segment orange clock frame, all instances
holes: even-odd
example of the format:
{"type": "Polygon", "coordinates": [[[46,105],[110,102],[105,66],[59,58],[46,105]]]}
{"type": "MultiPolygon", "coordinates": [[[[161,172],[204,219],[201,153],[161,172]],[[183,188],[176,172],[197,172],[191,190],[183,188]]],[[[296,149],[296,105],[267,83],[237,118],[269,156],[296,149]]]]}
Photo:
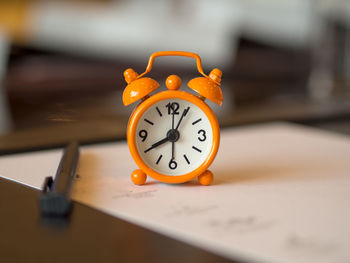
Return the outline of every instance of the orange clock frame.
{"type": "Polygon", "coordinates": [[[220,142],[220,128],[216,116],[206,103],[198,97],[187,92],[176,90],[168,90],[156,94],[146,99],[136,107],[129,120],[127,131],[127,140],[131,154],[138,167],[146,174],[159,181],[167,183],[183,183],[191,180],[203,174],[213,161],[217,154],[220,142]],[[207,116],[212,128],[213,136],[212,146],[209,154],[206,160],[197,168],[191,172],[181,175],[171,176],[158,173],[151,168],[147,166],[140,156],[136,144],[136,130],[139,122],[146,110],[156,103],[166,99],[182,99],[190,102],[199,107],[205,114],[207,116]]]}

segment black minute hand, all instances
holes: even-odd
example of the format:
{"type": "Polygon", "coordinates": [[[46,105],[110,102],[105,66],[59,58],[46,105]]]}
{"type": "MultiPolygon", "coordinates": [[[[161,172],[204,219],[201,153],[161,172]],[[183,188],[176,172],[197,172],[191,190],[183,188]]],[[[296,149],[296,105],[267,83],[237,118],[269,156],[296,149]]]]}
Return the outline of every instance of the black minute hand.
{"type": "MultiPolygon", "coordinates": [[[[174,119],[175,115],[174,117],[175,113],[175,111],[176,110],[172,109],[172,129],[174,129],[174,119]]],[[[172,103],[171,105],[173,105],[172,103]]]]}
{"type": "Polygon", "coordinates": [[[168,137],[165,138],[153,144],[152,145],[152,146],[144,151],[145,153],[153,149],[153,148],[157,148],[156,147],[161,145],[170,140],[169,139],[168,137]]]}
{"type": "Polygon", "coordinates": [[[181,123],[184,116],[186,116],[186,115],[188,112],[190,108],[189,106],[187,109],[185,109],[181,117],[180,118],[180,119],[175,129],[176,130],[177,130],[181,123]]]}

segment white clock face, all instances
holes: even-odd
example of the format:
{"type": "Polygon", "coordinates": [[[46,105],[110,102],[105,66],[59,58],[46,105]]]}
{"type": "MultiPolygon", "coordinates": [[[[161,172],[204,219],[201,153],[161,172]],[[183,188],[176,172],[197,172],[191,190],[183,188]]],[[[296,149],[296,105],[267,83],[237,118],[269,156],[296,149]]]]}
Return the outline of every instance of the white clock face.
{"type": "Polygon", "coordinates": [[[148,167],[161,174],[174,176],[187,174],[200,166],[207,158],[210,152],[213,142],[213,131],[209,120],[205,114],[199,107],[192,103],[182,99],[168,99],[157,102],[147,109],[137,124],[136,133],[136,146],[140,156],[148,167]]]}

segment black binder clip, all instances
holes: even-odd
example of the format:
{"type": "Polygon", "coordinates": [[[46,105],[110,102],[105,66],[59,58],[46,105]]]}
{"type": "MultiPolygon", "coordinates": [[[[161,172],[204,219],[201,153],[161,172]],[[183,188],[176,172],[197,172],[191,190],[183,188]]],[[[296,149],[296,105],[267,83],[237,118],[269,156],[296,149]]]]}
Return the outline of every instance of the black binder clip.
{"type": "Polygon", "coordinates": [[[77,142],[71,142],[65,149],[58,168],[56,173],[55,180],[51,176],[45,178],[44,184],[42,189],[42,193],[39,198],[40,210],[42,216],[47,217],[64,217],[68,216],[71,210],[72,202],[71,204],[70,195],[72,185],[75,175],[79,158],[79,146],[77,142]]]}

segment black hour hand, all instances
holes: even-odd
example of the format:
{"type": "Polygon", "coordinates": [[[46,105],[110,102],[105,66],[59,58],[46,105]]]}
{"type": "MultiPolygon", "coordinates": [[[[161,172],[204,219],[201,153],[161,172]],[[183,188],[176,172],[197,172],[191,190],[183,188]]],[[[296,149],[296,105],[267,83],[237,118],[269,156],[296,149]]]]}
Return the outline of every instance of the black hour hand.
{"type": "Polygon", "coordinates": [[[165,143],[170,140],[169,139],[168,137],[165,138],[153,144],[152,145],[152,146],[144,151],[145,153],[165,143]]]}

